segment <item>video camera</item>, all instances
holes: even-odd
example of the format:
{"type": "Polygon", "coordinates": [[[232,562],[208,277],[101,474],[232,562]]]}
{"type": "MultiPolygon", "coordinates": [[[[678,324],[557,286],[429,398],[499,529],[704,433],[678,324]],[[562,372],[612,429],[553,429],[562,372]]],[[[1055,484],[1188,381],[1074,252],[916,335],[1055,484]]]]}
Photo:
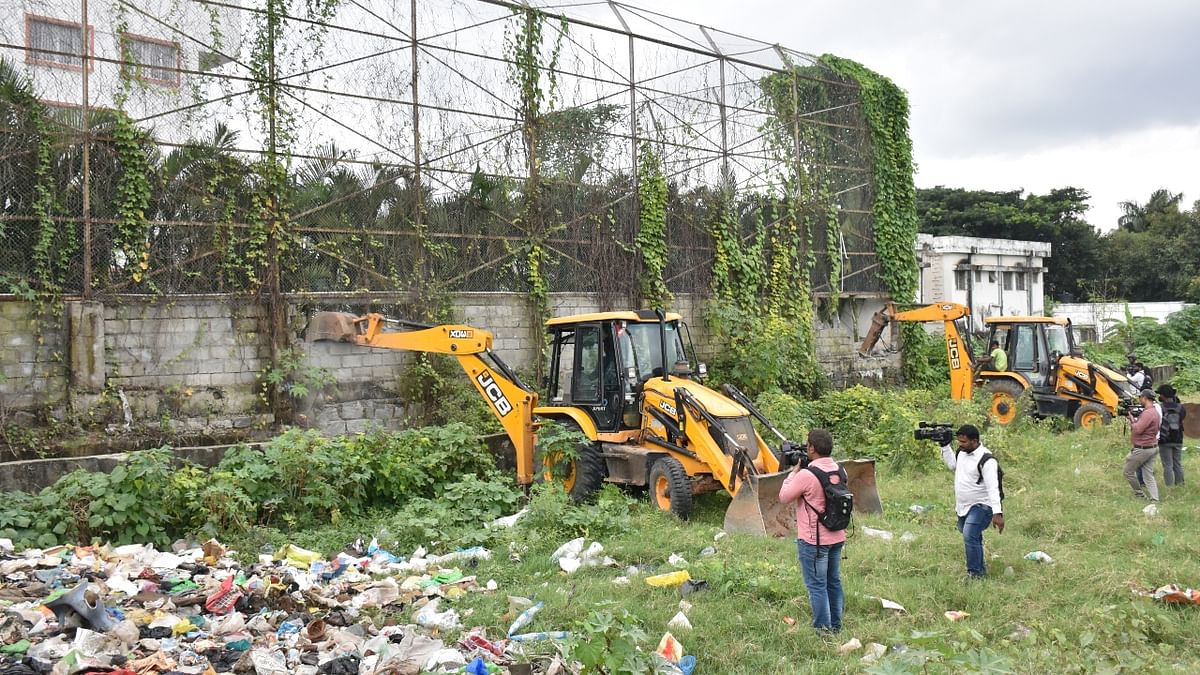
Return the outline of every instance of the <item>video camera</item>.
{"type": "Polygon", "coordinates": [[[781,470],[789,468],[798,465],[801,469],[806,468],[810,461],[805,446],[796,444],[790,441],[784,441],[781,445],[781,451],[782,463],[781,470]]]}
{"type": "Polygon", "coordinates": [[[923,421],[918,423],[918,428],[914,430],[913,435],[916,440],[931,440],[937,443],[941,446],[949,445],[956,435],[951,424],[928,422],[923,421]]]}

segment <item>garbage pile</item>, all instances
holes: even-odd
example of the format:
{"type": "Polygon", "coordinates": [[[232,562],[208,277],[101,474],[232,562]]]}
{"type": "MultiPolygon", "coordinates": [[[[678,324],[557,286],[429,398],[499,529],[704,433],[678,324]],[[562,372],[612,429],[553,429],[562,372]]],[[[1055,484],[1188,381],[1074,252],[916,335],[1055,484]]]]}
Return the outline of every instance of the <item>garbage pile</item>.
{"type": "MultiPolygon", "coordinates": [[[[498,583],[465,573],[492,556],[488,549],[474,547],[438,556],[419,548],[406,558],[360,540],[331,559],[291,544],[261,553],[256,564],[244,566],[216,539],[199,545],[178,541],[166,552],[149,545],[71,546],[14,551],[10,540],[0,539],[0,675],[111,673],[117,675],[207,675],[227,672],[258,675],[415,675],[419,673],[574,673],[579,666],[551,655],[535,670],[524,650],[531,643],[569,640],[570,632],[531,627],[544,604],[523,597],[507,597],[511,625],[504,636],[488,636],[484,628],[463,629],[472,609],[456,610],[452,602],[470,593],[497,591],[498,583]]],[[[600,544],[579,539],[565,543],[553,556],[565,575],[588,566],[616,566],[600,544]]],[[[696,661],[669,632],[655,651],[663,659],[661,672],[690,673],[696,661]]],[[[706,582],[689,579],[685,570],[646,579],[647,584],[680,588],[680,594],[705,590],[706,582]]],[[[682,601],[670,629],[689,631],[688,601],[682,601]]],[[[686,568],[684,559],[673,555],[673,565],[686,568]]],[[[509,560],[520,563],[519,551],[510,550],[509,560]]],[[[642,573],[632,565],[625,574],[642,573]]]]}
{"type": "Polygon", "coordinates": [[[439,637],[448,632],[461,633],[463,616],[441,604],[469,593],[497,590],[495,581],[482,582],[464,572],[492,554],[477,547],[435,557],[421,548],[405,559],[371,544],[363,549],[360,542],[331,559],[292,545],[259,556],[259,563],[243,568],[216,539],[195,547],[179,542],[167,552],[148,545],[65,547],[15,552],[10,541],[0,539],[0,674],[112,673],[122,675],[239,673],[329,675],[438,672],[501,673],[513,662],[513,639],[490,639],[482,629],[472,629],[451,645],[439,637]]]}

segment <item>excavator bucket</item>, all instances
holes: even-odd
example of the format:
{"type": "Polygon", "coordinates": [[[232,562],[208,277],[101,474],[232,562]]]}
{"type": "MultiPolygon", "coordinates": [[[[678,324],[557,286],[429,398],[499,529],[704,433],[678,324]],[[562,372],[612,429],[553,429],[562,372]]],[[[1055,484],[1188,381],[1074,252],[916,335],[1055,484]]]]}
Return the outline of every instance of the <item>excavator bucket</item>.
{"type": "Polygon", "coordinates": [[[858,353],[863,356],[868,356],[882,337],[883,332],[890,322],[890,317],[888,307],[873,313],[871,325],[866,334],[862,343],[859,348],[858,353]]]}
{"type": "Polygon", "coordinates": [[[795,537],[795,512],[793,503],[784,503],[779,500],[779,492],[790,471],[783,471],[774,473],[751,476],[741,482],[726,512],[724,524],[724,530],[731,533],[744,533],[782,537],[790,535],[795,537]]]}
{"type": "Polygon", "coordinates": [[[354,341],[354,337],[357,333],[355,322],[357,318],[355,314],[340,312],[316,312],[313,316],[305,330],[305,338],[307,342],[312,342],[325,340],[334,341],[354,341]]]}
{"type": "MultiPolygon", "coordinates": [[[[790,472],[784,471],[775,473],[752,476],[741,483],[726,513],[724,524],[725,531],[732,533],[743,533],[784,537],[795,537],[795,503],[784,503],[779,500],[780,489],[790,472]]],[[[840,460],[839,465],[847,472],[848,486],[854,497],[855,512],[860,513],[882,513],[882,507],[876,484],[874,459],[840,460]]]]}

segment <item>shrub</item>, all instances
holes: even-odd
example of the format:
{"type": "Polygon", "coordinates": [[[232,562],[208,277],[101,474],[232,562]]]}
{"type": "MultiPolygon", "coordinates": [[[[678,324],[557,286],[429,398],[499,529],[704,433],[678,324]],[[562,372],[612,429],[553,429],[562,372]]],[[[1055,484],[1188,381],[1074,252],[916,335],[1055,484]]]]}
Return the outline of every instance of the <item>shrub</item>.
{"type": "Polygon", "coordinates": [[[598,492],[594,504],[576,504],[558,482],[536,484],[533,488],[529,505],[529,513],[516,524],[515,533],[528,538],[561,542],[581,536],[597,539],[623,531],[629,527],[629,509],[633,501],[615,485],[607,484],[598,492]]]}

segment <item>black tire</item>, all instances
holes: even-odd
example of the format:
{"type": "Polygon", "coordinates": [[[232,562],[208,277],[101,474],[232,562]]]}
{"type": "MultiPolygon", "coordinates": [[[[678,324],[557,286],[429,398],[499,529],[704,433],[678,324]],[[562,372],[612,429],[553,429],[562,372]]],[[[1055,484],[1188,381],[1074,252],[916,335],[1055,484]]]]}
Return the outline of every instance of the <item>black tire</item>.
{"type": "Polygon", "coordinates": [[[574,481],[568,493],[575,502],[582,502],[592,497],[602,486],[605,478],[606,468],[604,459],[597,443],[589,443],[579,445],[579,455],[574,465],[574,481]]]}
{"type": "Polygon", "coordinates": [[[1091,428],[1098,425],[1106,425],[1111,422],[1112,416],[1106,407],[1094,402],[1088,402],[1079,406],[1073,417],[1073,421],[1076,428],[1091,428]]]}
{"type": "Polygon", "coordinates": [[[1024,394],[1024,388],[1016,382],[1009,380],[990,380],[983,386],[989,397],[989,414],[993,422],[1005,426],[1013,423],[1023,418],[1028,411],[1029,403],[1024,394]]]}
{"type": "Polygon", "coordinates": [[[649,476],[649,490],[651,503],[661,510],[670,511],[682,520],[688,520],[693,507],[691,483],[682,464],[673,457],[666,456],[656,460],[652,466],[649,476]]]}

